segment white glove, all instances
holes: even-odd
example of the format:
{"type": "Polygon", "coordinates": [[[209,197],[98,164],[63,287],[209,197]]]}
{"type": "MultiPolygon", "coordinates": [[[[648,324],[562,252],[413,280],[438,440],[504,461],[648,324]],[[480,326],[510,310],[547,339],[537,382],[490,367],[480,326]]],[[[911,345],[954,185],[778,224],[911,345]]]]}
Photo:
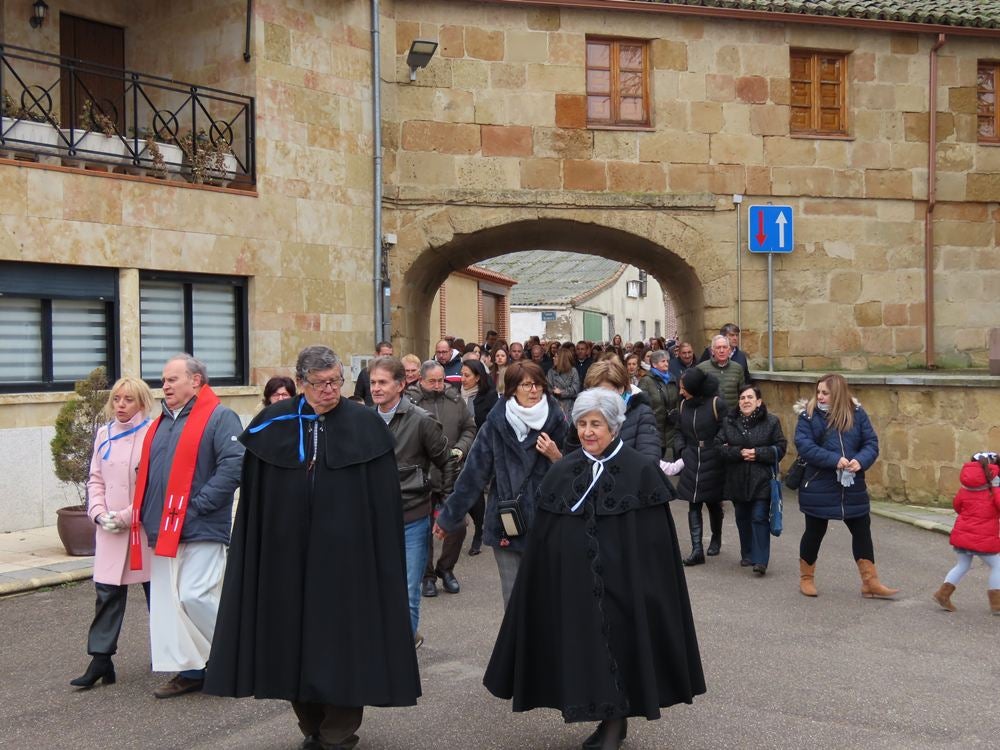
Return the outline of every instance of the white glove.
{"type": "Polygon", "coordinates": [[[837,470],[838,480],[844,488],[853,486],[854,482],[855,473],[847,469],[837,470]]]}
{"type": "Polygon", "coordinates": [[[464,455],[461,449],[456,448],[452,448],[450,453],[452,457],[456,458],[457,460],[461,461],[464,455]]]}
{"type": "Polygon", "coordinates": [[[673,462],[667,462],[663,460],[660,460],[659,465],[664,474],[668,476],[674,476],[679,474],[682,470],[684,466],[684,460],[681,458],[673,462]]]}
{"type": "Polygon", "coordinates": [[[121,533],[124,529],[124,525],[113,510],[110,512],[106,512],[99,515],[97,521],[106,532],[113,533],[121,533]]]}

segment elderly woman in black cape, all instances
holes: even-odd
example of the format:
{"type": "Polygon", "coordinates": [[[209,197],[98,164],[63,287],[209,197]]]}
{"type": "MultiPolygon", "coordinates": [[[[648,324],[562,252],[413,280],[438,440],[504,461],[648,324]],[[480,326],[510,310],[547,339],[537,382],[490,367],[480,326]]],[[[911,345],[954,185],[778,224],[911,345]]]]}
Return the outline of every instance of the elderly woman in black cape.
{"type": "Polygon", "coordinates": [[[675,495],[656,462],[625,445],[617,434],[626,417],[623,399],[605,388],[585,390],[576,400],[572,414],[582,447],[552,466],[538,490],[536,519],[484,681],[491,694],[513,701],[514,712],[543,707],[560,709],[566,722],[599,721],[596,731],[583,742],[583,749],[617,749],[625,739],[629,715],[659,719],[661,707],[685,703],[706,690],[675,529],[667,504],[675,495]]]}

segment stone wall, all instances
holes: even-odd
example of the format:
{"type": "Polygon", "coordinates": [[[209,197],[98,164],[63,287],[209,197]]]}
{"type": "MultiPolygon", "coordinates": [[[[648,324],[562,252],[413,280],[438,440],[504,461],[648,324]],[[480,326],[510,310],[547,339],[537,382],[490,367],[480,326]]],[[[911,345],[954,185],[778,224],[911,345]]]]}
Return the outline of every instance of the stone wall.
{"type": "MultiPolygon", "coordinates": [[[[714,196],[695,218],[682,206],[671,211],[687,228],[661,245],[668,253],[653,269],[661,283],[681,293],[691,278],[677,262],[688,264],[702,290],[703,311],[691,297],[680,308],[681,335],[698,341],[735,315],[736,221],[730,195],[745,194],[744,206],[771,201],[791,204],[796,213],[796,251],[775,264],[776,361],[780,368],[899,369],[923,365],[923,219],[927,194],[928,64],[932,37],[792,24],[686,18],[675,15],[452,2],[398,2],[383,23],[387,39],[395,35],[395,83],[385,97],[387,187],[396,209],[389,218],[400,231],[398,274],[448,253],[455,237],[524,217],[562,215],[604,226],[621,225],[652,239],[648,218],[635,211],[627,221],[604,222],[603,214],[632,211],[616,201],[624,195],[714,196]],[[584,51],[587,33],[652,39],[653,129],[649,130],[598,130],[585,127],[584,51]],[[789,51],[791,47],[849,51],[849,137],[816,139],[789,135],[789,51]],[[411,84],[402,58],[414,37],[439,40],[438,54],[411,84]],[[482,206],[455,223],[454,204],[482,206]]],[[[1000,215],[1000,148],[976,143],[975,92],[977,59],[995,57],[995,43],[951,36],[940,52],[935,332],[938,363],[949,366],[985,366],[987,329],[1000,314],[997,219],[1000,215]]],[[[766,349],[766,285],[763,256],[744,258],[744,337],[749,355],[759,361],[766,349]]],[[[412,320],[427,292],[410,284],[401,294],[394,321],[401,334],[422,336],[422,325],[412,320]]]]}
{"type": "MultiPolygon", "coordinates": [[[[880,458],[866,476],[873,498],[898,502],[949,505],[959,485],[959,468],[974,452],[997,449],[1000,444],[1000,400],[996,395],[1000,382],[999,377],[923,376],[892,376],[848,375],[851,392],[859,400],[871,419],[880,443],[880,458]]],[[[794,432],[796,419],[791,406],[798,400],[812,397],[820,373],[798,375],[766,373],[759,376],[767,409],[779,417],[789,444],[789,456],[794,455],[794,432]]],[[[791,457],[782,462],[787,468],[791,457]]]]}

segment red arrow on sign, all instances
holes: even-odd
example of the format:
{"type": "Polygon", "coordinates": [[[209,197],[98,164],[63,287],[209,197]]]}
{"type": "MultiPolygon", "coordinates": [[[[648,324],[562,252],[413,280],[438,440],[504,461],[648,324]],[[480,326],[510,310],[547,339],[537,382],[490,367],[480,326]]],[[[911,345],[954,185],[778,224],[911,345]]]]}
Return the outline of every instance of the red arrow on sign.
{"type": "Polygon", "coordinates": [[[758,245],[762,246],[767,238],[767,236],[764,230],[764,211],[758,211],[758,231],[755,238],[756,238],[758,245]]]}

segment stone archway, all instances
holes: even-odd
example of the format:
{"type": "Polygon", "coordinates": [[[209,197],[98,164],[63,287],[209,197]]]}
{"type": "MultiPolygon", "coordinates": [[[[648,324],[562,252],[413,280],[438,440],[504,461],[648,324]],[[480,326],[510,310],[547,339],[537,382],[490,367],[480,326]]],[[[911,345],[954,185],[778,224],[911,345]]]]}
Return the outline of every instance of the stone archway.
{"type": "MultiPolygon", "coordinates": [[[[730,276],[719,249],[708,244],[694,222],[663,212],[638,211],[568,212],[558,215],[533,215],[529,212],[450,206],[411,219],[399,231],[400,244],[390,254],[393,339],[406,351],[429,351],[429,327],[428,314],[435,291],[451,272],[505,253],[539,249],[561,250],[597,255],[646,269],[670,296],[677,312],[680,336],[700,341],[707,334],[705,317],[706,287],[729,287],[730,276]]],[[[725,293],[725,306],[732,304],[725,293]]]]}

